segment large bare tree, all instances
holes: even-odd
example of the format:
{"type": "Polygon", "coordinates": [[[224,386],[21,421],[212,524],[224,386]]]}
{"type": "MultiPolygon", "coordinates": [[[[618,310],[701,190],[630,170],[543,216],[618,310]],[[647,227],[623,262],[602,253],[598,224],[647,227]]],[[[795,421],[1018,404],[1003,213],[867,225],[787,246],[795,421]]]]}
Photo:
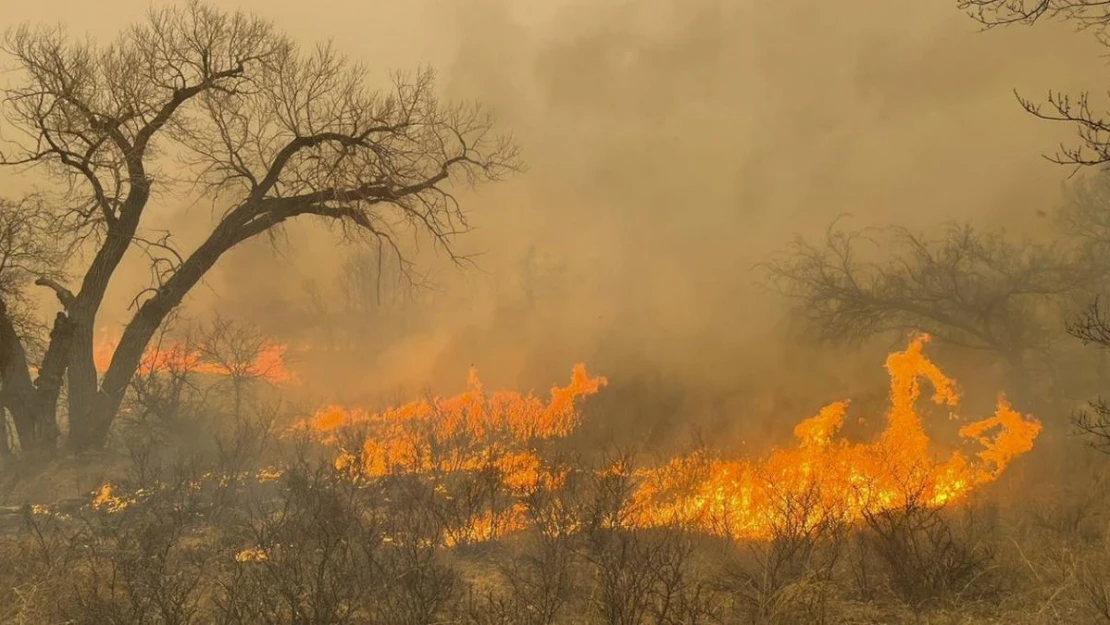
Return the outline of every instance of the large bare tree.
{"type": "MultiPolygon", "coordinates": [[[[516,152],[508,137],[494,134],[489,116],[477,105],[440,103],[431,71],[395,77],[389,89],[374,90],[363,67],[348,61],[327,45],[304,51],[262,20],[243,13],[228,13],[192,0],[179,6],[151,11],[146,19],[106,45],[77,40],[58,28],[21,27],[8,33],[2,45],[20,71],[3,93],[4,115],[11,130],[0,161],[10,167],[35,167],[56,182],[49,199],[52,234],[83,251],[72,282],[44,277],[37,282],[53,289],[61,305],[39,366],[9,366],[2,371],[5,396],[27,398],[4,403],[15,419],[23,448],[51,448],[56,445],[55,410],[65,383],[68,397],[69,446],[76,451],[102,446],[145,348],[167,316],[228,250],[297,218],[314,217],[341,225],[347,234],[369,236],[399,254],[397,237],[405,231],[422,233],[453,254],[452,238],[467,229],[466,215],[452,194],[452,184],[493,180],[516,167],[516,152]],[[92,364],[93,330],[109,284],[128,250],[137,247],[151,260],[152,284],[135,298],[133,314],[102,378],[92,364]],[[191,251],[180,250],[151,224],[151,209],[192,189],[210,198],[218,210],[205,238],[191,251]]],[[[12,321],[0,311],[0,328],[12,321]]]]}

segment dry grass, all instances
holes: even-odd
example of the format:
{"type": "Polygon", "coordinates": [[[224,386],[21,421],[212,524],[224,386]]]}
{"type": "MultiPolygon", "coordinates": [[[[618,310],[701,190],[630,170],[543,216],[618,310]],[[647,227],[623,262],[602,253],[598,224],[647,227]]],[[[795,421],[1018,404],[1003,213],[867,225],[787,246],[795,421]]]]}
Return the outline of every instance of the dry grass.
{"type": "MultiPolygon", "coordinates": [[[[784,530],[770,543],[738,544],[671,529],[625,531],[606,526],[623,502],[600,480],[571,480],[567,492],[538,494],[527,502],[532,529],[489,543],[450,548],[447,538],[451,493],[402,476],[355,485],[304,449],[286,449],[288,469],[280,481],[265,485],[231,482],[190,488],[201,468],[179,463],[158,477],[163,488],[115,514],[84,507],[55,515],[37,514],[32,507],[9,507],[0,544],[0,623],[398,623],[674,625],[732,623],[760,625],[916,623],[934,625],[1029,625],[1110,623],[1110,499],[1102,473],[1085,472],[1087,479],[1053,495],[997,504],[985,497],[959,510],[911,508],[871,517],[863,525],[784,530]],[[571,529],[566,510],[572,510],[578,525],[571,529]],[[256,548],[266,559],[251,559],[256,548]]],[[[67,465],[43,473],[46,482],[69,482],[67,465]]],[[[121,474],[119,461],[106,462],[97,475],[121,474]]]]}

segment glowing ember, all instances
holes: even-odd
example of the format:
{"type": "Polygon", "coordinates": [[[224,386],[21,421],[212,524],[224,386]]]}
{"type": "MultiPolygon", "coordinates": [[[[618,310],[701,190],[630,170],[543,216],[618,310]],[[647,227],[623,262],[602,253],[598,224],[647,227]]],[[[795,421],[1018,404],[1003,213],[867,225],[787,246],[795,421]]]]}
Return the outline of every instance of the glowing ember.
{"type": "Polygon", "coordinates": [[[237,553],[235,558],[237,562],[241,563],[262,562],[268,560],[268,554],[264,551],[260,549],[247,549],[237,553]]]}
{"type": "Polygon", "coordinates": [[[1042,424],[1016,412],[1000,397],[994,417],[962,427],[962,438],[975,440],[983,447],[973,460],[957,452],[941,463],[930,455],[930,440],[914,407],[921,394],[922,379],[934,386],[933,402],[955,409],[959,400],[954,383],[921,353],[928,336],[919,336],[904,351],[891,354],[885,363],[891,377],[891,403],[887,428],[874,442],[853,444],[837,437],[847,410],[847,402],[832,403],[794,428],[800,445],[793,449],[776,451],[760,463],[714,459],[702,454],[676,459],[664,467],[637,472],[640,483],[629,512],[634,525],[653,526],[673,524],[736,538],[765,539],[787,527],[800,532],[826,520],[854,521],[869,513],[909,506],[937,506],[963,498],[976,487],[995,480],[1014,458],[1030,450],[1042,424]]]}

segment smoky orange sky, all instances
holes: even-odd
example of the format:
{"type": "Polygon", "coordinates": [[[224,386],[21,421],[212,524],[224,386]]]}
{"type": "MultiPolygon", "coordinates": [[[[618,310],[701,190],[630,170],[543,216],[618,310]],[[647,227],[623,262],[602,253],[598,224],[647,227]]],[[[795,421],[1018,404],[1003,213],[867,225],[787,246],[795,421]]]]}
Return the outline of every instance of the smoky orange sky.
{"type": "MultiPolygon", "coordinates": [[[[477,364],[490,383],[525,381],[541,386],[562,378],[572,362],[585,360],[601,373],[617,379],[616,370],[651,369],[665,377],[694,376],[708,384],[730,385],[747,370],[789,365],[789,358],[765,343],[776,326],[775,301],[756,286],[753,266],[795,234],[819,234],[837,214],[852,213],[851,225],[898,223],[925,230],[949,219],[967,219],[1031,233],[1058,201],[1067,171],[1042,159],[1074,130],[1037,121],[1020,110],[1012,90],[1040,99],[1051,89],[1098,90],[1105,70],[1103,52],[1089,36],[1055,24],[983,32],[951,2],[896,3],[889,0],[844,0],[835,3],[684,0],[510,2],[506,0],[453,0],[269,2],[218,0],[216,6],[254,11],[307,46],[330,39],[341,51],[367,63],[376,76],[425,64],[437,68],[445,95],[484,101],[518,138],[528,170],[508,180],[462,196],[476,230],[457,241],[460,251],[475,253],[478,269],[459,272],[432,257],[423,258],[440,287],[418,320],[383,328],[392,340],[357,362],[331,362],[330,381],[380,392],[399,386],[460,386],[468,364],[477,364]],[[535,253],[534,306],[516,306],[526,279],[521,269],[529,249],[535,253]]],[[[190,311],[217,309],[266,325],[312,322],[290,314],[314,287],[328,301],[346,250],[312,225],[296,225],[275,255],[265,243],[253,244],[226,257],[189,301],[190,311]]],[[[143,17],[146,0],[5,0],[0,27],[27,21],[62,22],[102,40],[143,17]]],[[[108,326],[127,319],[125,306],[146,275],[135,263],[114,285],[102,316],[108,326]]],[[[207,209],[162,206],[163,223],[186,237],[210,224],[207,209]]],[[[16,193],[19,187],[9,172],[0,172],[0,192],[16,193]]],[[[879,360],[866,364],[882,380],[879,360]]]]}

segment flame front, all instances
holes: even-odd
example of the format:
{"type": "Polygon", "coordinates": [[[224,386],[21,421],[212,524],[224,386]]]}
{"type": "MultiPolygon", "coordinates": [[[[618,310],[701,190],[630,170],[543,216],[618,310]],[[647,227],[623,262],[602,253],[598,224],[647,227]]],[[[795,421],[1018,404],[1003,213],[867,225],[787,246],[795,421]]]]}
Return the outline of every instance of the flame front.
{"type": "Polygon", "coordinates": [[[513,492],[522,493],[556,479],[544,470],[542,461],[531,447],[538,441],[566,436],[578,426],[580,415],[575,404],[577,399],[595,394],[608,382],[604,377],[591,377],[580,363],[573,370],[570,382],[566,387],[552,387],[550,400],[546,403],[536,397],[509,391],[500,391],[487,395],[475,369],[470,371],[467,391],[454,397],[415,401],[377,414],[331,406],[318,411],[313,417],[294,426],[291,430],[307,432],[319,442],[339,447],[336,469],[352,471],[364,476],[377,477],[396,473],[417,474],[474,471],[492,467],[501,474],[503,484],[513,492]],[[342,432],[360,430],[359,448],[355,448],[342,439],[342,432]]]}
{"type": "MultiPolygon", "coordinates": [[[[960,428],[961,439],[980,446],[972,456],[957,451],[938,461],[917,409],[924,382],[933,388],[932,402],[951,411],[960,405],[956,386],[921,351],[930,338],[923,334],[885,360],[891,383],[887,428],[870,442],[854,443],[839,436],[848,408],[847,400],[829,404],[794,428],[797,446],[775,451],[760,461],[728,460],[700,452],[676,458],[662,466],[636,469],[624,461],[597,473],[600,479],[627,477],[634,486],[617,522],[629,527],[673,526],[744,540],[765,540],[786,532],[807,532],[827,522],[851,523],[878,512],[916,506],[937,507],[966,498],[974,489],[997,479],[1013,460],[1031,449],[1043,426],[1035,419],[1019,414],[1000,396],[994,416],[960,428]]],[[[540,441],[571,435],[581,421],[576,401],[598,393],[608,380],[590,376],[582,364],[575,366],[568,386],[552,388],[549,402],[505,390],[487,394],[475,371],[471,370],[466,391],[454,397],[415,401],[377,414],[329,406],[290,428],[335,450],[334,468],[355,480],[370,480],[398,474],[419,476],[450,500],[445,478],[460,473],[485,475],[510,500],[488,501],[462,515],[460,525],[448,529],[448,544],[489,540],[526,527],[529,519],[522,498],[541,489],[551,492],[565,488],[567,475],[579,469],[549,464],[538,450],[540,441]]],[[[97,495],[94,507],[112,510],[129,506],[136,498],[119,498],[107,483],[97,495]]],[[[257,475],[259,481],[276,479],[281,471],[270,468],[257,475]]]]}
{"type": "Polygon", "coordinates": [[[1031,449],[1042,424],[1015,412],[1004,398],[999,399],[994,417],[963,426],[959,436],[977,441],[983,447],[972,460],[957,451],[941,462],[934,459],[921,418],[915,408],[922,391],[921,382],[928,381],[934,389],[933,402],[954,410],[960,400],[954,385],[921,351],[929,336],[922,335],[913,340],[906,350],[891,354],[885,362],[891,381],[887,428],[871,443],[853,443],[837,437],[848,409],[846,400],[825,406],[817,415],[798,424],[793,431],[799,445],[792,449],[777,450],[760,462],[716,459],[702,453],[676,459],[662,467],[636,472],[640,485],[632,498],[628,517],[638,526],[675,525],[741,539],[767,539],[782,531],[806,531],[827,520],[853,522],[868,514],[910,506],[938,506],[965,498],[973,489],[996,479],[1013,459],[1031,449]]]}
{"type": "MultiPolygon", "coordinates": [[[[534,447],[539,441],[567,436],[578,426],[580,417],[575,400],[595,394],[608,382],[604,377],[591,377],[582,363],[574,367],[568,386],[551,388],[549,401],[545,403],[537,397],[509,391],[500,391],[487,395],[475,369],[469,372],[467,391],[456,396],[416,401],[376,414],[330,406],[319,411],[311,418],[293,426],[292,432],[306,432],[317,441],[338,448],[334,467],[356,479],[401,474],[420,474],[433,481],[447,475],[468,472],[489,475],[500,490],[518,499],[541,488],[555,490],[562,486],[562,471],[546,466],[534,447]],[[357,438],[342,436],[353,431],[360,433],[357,438]]],[[[460,525],[447,528],[447,544],[490,540],[527,527],[525,507],[517,502],[491,508],[489,501],[466,517],[460,525]]]]}

